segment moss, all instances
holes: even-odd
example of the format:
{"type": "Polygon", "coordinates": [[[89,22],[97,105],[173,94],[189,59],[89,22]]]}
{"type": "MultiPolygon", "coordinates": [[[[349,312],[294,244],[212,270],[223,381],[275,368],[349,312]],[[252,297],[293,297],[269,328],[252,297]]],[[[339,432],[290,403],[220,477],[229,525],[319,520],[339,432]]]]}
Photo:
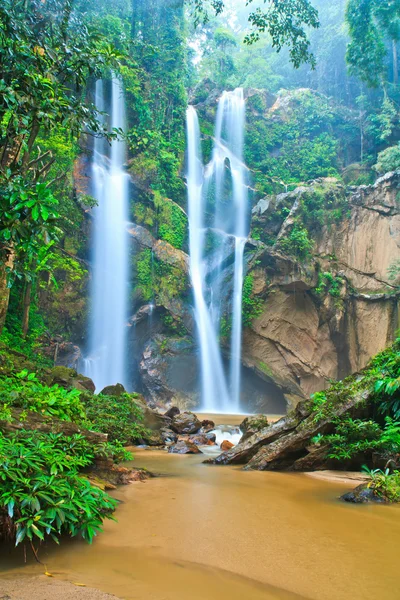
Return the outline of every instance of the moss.
{"type": "Polygon", "coordinates": [[[258,366],[261,371],[270,377],[273,377],[274,375],[273,371],[272,370],[267,364],[261,361],[260,361],[258,366]]]}
{"type": "Polygon", "coordinates": [[[182,249],[188,233],[188,220],[186,215],[182,209],[175,203],[168,199],[161,198],[159,194],[155,194],[154,202],[158,212],[157,216],[157,220],[159,224],[158,229],[158,234],[160,238],[166,241],[176,248],[182,249]]]}
{"type": "Polygon", "coordinates": [[[262,310],[263,300],[255,295],[253,291],[254,285],[254,273],[248,273],[244,278],[243,282],[242,303],[242,313],[243,327],[250,327],[253,321],[261,314],[262,310]]]}

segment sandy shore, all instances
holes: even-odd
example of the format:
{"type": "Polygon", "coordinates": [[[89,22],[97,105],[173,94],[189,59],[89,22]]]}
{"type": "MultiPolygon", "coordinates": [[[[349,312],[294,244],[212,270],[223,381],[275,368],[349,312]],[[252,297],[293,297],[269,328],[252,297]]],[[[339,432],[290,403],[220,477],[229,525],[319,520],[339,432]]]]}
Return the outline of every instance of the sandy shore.
{"type": "Polygon", "coordinates": [[[0,600],[118,600],[116,596],[108,594],[90,587],[82,586],[48,577],[44,575],[34,576],[24,576],[18,575],[14,578],[2,578],[0,581],[0,600]]]}
{"type": "Polygon", "coordinates": [[[340,484],[347,484],[351,485],[355,487],[370,480],[369,476],[360,472],[344,471],[323,470],[323,471],[306,472],[306,475],[313,478],[340,484]]]}

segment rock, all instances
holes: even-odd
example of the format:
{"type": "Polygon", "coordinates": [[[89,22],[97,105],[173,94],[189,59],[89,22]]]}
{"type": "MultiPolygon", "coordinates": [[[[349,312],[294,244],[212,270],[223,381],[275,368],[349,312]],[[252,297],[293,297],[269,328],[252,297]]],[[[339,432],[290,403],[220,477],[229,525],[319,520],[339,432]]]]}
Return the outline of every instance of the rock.
{"type": "Polygon", "coordinates": [[[150,408],[142,396],[137,394],[133,401],[140,407],[143,412],[143,420],[145,427],[154,431],[159,431],[164,428],[170,428],[171,422],[170,418],[150,408]]]}
{"type": "Polygon", "coordinates": [[[154,431],[150,434],[152,435],[147,435],[145,440],[147,445],[152,446],[164,446],[165,444],[164,437],[161,433],[161,431],[154,431]]]}
{"type": "Polygon", "coordinates": [[[126,393],[126,391],[123,385],[119,383],[116,384],[107,386],[101,390],[100,394],[104,395],[113,396],[120,396],[125,393],[126,393]]]}
{"type": "Polygon", "coordinates": [[[245,470],[288,470],[295,471],[300,470],[329,468],[327,461],[325,449],[316,447],[310,452],[310,440],[317,435],[330,433],[334,427],[333,422],[335,418],[341,419],[345,417],[362,418],[366,413],[366,408],[371,392],[367,391],[362,391],[349,396],[338,403],[333,414],[316,419],[307,403],[301,404],[285,417],[253,434],[216,458],[205,461],[215,464],[234,464],[239,463],[246,464],[245,470]]]}
{"type": "Polygon", "coordinates": [[[214,444],[216,443],[216,434],[212,432],[209,432],[205,434],[205,437],[209,440],[214,444]]]}
{"type": "Polygon", "coordinates": [[[99,478],[105,482],[110,483],[114,486],[121,485],[126,485],[136,481],[142,481],[150,477],[155,477],[152,473],[144,469],[136,469],[119,466],[114,464],[110,465],[103,465],[101,464],[87,474],[88,479],[99,478]]]}
{"type": "Polygon", "coordinates": [[[214,436],[214,440],[211,440],[213,439],[207,436],[209,435],[198,433],[200,434],[190,435],[188,439],[188,440],[198,446],[213,445],[215,444],[215,434],[214,436]]]}
{"type": "Polygon", "coordinates": [[[189,408],[198,404],[199,400],[198,377],[198,358],[196,345],[194,341],[188,337],[180,338],[172,338],[157,333],[144,349],[139,365],[140,376],[144,387],[144,391],[147,401],[153,405],[160,405],[169,406],[172,402],[175,407],[178,403],[180,408],[189,408]]]}
{"type": "Polygon", "coordinates": [[[198,446],[188,440],[181,439],[176,443],[168,447],[168,452],[172,453],[183,454],[195,454],[202,453],[198,446]]]}
{"type": "Polygon", "coordinates": [[[385,503],[388,501],[384,498],[376,495],[373,488],[369,484],[365,484],[365,483],[358,486],[352,491],[345,494],[341,496],[341,500],[352,503],[371,503],[369,502],[378,503],[385,503]]]}
{"type": "Polygon", "coordinates": [[[201,421],[201,432],[206,433],[207,433],[215,429],[215,423],[211,420],[205,420],[201,421]]]}
{"type": "Polygon", "coordinates": [[[63,366],[56,366],[49,371],[45,376],[44,379],[47,385],[51,386],[56,384],[67,389],[75,388],[81,391],[89,391],[94,393],[95,389],[95,385],[91,379],[81,374],[78,374],[76,370],[63,366]]]}
{"type": "Polygon", "coordinates": [[[256,432],[260,431],[269,425],[267,416],[260,414],[258,415],[253,415],[245,418],[242,422],[239,427],[243,434],[241,440],[244,441],[256,432]]]}
{"type": "Polygon", "coordinates": [[[178,436],[172,429],[168,428],[163,428],[160,430],[160,434],[163,440],[164,444],[168,444],[177,442],[178,436]]]}
{"type": "Polygon", "coordinates": [[[178,407],[174,406],[171,407],[171,408],[167,410],[163,415],[172,419],[177,415],[180,414],[180,410],[178,407]]]}
{"type": "Polygon", "coordinates": [[[201,423],[195,414],[191,412],[184,412],[175,416],[171,424],[171,429],[177,433],[182,434],[188,434],[195,433],[199,431],[201,427],[201,423]]]}
{"type": "Polygon", "coordinates": [[[222,451],[227,451],[234,447],[234,444],[231,442],[227,440],[225,440],[221,443],[220,447],[222,451]]]}

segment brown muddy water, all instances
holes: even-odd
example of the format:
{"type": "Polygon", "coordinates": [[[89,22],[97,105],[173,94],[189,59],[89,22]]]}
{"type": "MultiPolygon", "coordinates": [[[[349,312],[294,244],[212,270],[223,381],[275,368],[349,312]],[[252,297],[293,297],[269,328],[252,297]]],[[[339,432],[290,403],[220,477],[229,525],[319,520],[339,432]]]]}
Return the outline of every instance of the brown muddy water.
{"type": "MultiPolygon", "coordinates": [[[[398,559],[400,552],[400,508],[396,506],[355,506],[338,502],[338,496],[349,488],[348,484],[322,481],[304,475],[261,472],[245,472],[235,467],[216,467],[202,464],[205,455],[186,456],[172,455],[164,451],[136,450],[135,466],[143,466],[163,476],[121,488],[114,494],[121,502],[116,514],[118,521],[106,523],[103,533],[91,547],[80,541],[66,541],[59,547],[53,546],[41,549],[41,557],[54,579],[82,583],[128,600],[297,600],[400,600],[398,559]]],[[[0,576],[10,578],[23,574],[43,573],[43,567],[30,561],[22,567],[22,555],[3,555],[1,555],[0,576]]]]}

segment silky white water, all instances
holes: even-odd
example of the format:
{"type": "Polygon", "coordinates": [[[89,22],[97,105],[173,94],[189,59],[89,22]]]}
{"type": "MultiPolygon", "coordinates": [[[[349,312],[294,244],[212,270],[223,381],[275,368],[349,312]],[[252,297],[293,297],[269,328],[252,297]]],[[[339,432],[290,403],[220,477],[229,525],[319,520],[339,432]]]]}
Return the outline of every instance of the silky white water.
{"type": "MultiPolygon", "coordinates": [[[[89,356],[84,360],[85,374],[93,379],[97,391],[108,385],[119,383],[126,385],[125,360],[126,352],[126,334],[128,279],[128,236],[127,232],[128,210],[128,177],[123,167],[126,155],[126,144],[120,140],[111,141],[111,151],[102,138],[95,138],[92,169],[93,195],[98,205],[93,209],[94,227],[93,266],[91,294],[92,308],[90,327],[90,345],[89,356]],[[106,155],[108,149],[109,159],[106,155]]],[[[110,129],[125,129],[124,95],[119,79],[112,77],[111,93],[110,129]]],[[[96,81],[96,105],[99,111],[103,113],[105,106],[103,81],[96,81]]]]}
{"type": "Polygon", "coordinates": [[[235,413],[240,412],[242,319],[242,299],[244,268],[244,250],[249,228],[249,208],[247,178],[247,169],[243,161],[243,141],[245,118],[245,103],[242,89],[231,92],[224,92],[219,102],[216,120],[214,147],[210,163],[203,169],[200,147],[200,136],[197,115],[193,106],[187,109],[188,170],[187,175],[189,214],[190,270],[194,296],[195,314],[200,348],[202,411],[235,413]],[[228,373],[225,369],[220,343],[221,328],[230,326],[230,361],[228,373]]]}

